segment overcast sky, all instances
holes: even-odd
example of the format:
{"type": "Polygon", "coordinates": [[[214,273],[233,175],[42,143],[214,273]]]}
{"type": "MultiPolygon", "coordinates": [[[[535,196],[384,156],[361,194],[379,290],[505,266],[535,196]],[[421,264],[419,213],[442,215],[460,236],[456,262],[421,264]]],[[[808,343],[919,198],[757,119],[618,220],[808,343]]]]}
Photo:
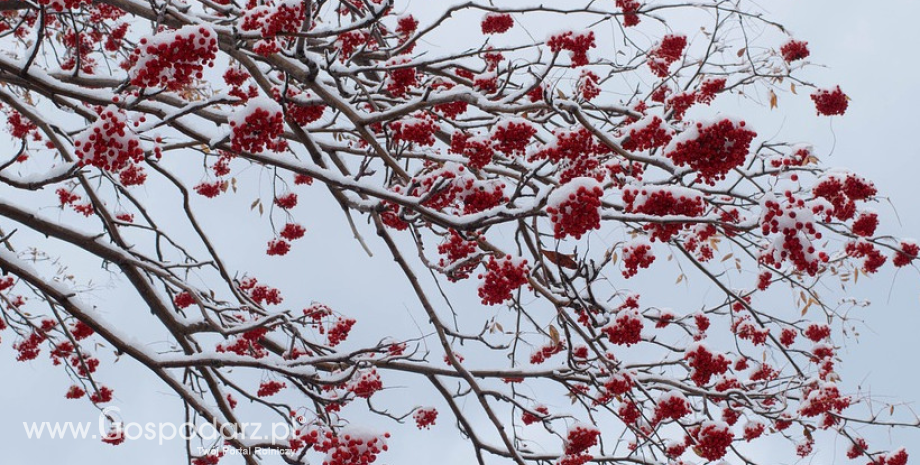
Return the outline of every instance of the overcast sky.
{"type": "MultiPolygon", "coordinates": [[[[807,95],[780,95],[779,108],[756,123],[759,134],[781,133],[783,139],[812,142],[825,165],[847,167],[875,181],[899,212],[900,226],[892,208],[882,203],[876,207],[888,223],[885,231],[908,237],[920,237],[920,181],[920,146],[915,141],[920,95],[917,91],[919,29],[920,2],[905,0],[878,2],[838,0],[765,0],[759,3],[775,20],[788,26],[796,38],[809,41],[814,61],[828,67],[810,70],[807,77],[825,85],[839,84],[853,100],[845,118],[816,118],[807,95]]],[[[62,393],[70,383],[60,371],[49,369],[45,356],[31,363],[16,363],[10,345],[13,341],[7,332],[0,347],[2,378],[8,381],[0,384],[0,444],[4,449],[2,464],[63,463],[82,465],[116,463],[151,464],[182,463],[184,447],[177,440],[163,446],[141,440],[114,447],[94,441],[26,440],[22,421],[95,421],[95,411],[84,402],[65,401],[62,393]]],[[[890,267],[875,277],[861,280],[854,296],[873,299],[873,308],[863,314],[868,328],[842,353],[846,360],[841,370],[847,390],[872,385],[873,394],[919,402],[920,358],[915,355],[920,318],[920,281],[915,271],[907,269],[896,275],[890,267]]],[[[390,260],[381,252],[376,259],[351,268],[352,281],[343,281],[340,277],[346,262],[365,260],[359,246],[330,225],[316,224],[311,230],[313,240],[319,241],[306,258],[333,268],[308,271],[308,286],[324,300],[355,309],[370,303],[383,311],[398,313],[417,305],[411,294],[397,291],[406,288],[401,275],[394,274],[390,260]]],[[[149,422],[181,421],[183,411],[174,396],[131,361],[104,366],[107,383],[116,389],[118,406],[131,415],[130,421],[149,422]]],[[[379,461],[387,465],[432,462],[468,464],[469,450],[447,420],[428,433],[413,434],[410,428],[379,461]]],[[[121,293],[114,292],[94,304],[109,314],[128,303],[117,300],[121,293]]],[[[895,433],[895,444],[920,444],[920,432],[895,433]]],[[[830,463],[832,456],[823,452],[814,463],[830,463]]],[[[426,8],[427,2],[415,0],[413,8],[426,8]]],[[[920,448],[913,447],[914,456],[920,456],[920,448]]]]}

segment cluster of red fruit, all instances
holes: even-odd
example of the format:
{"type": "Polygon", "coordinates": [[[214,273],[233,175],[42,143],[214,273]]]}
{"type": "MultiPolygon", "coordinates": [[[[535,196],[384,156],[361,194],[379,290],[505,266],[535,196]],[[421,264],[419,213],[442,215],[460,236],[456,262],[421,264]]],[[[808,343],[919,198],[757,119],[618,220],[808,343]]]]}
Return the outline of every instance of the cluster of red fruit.
{"type": "Polygon", "coordinates": [[[706,125],[698,123],[667,151],[665,155],[680,166],[688,166],[697,172],[699,180],[703,181],[710,185],[714,185],[716,181],[724,179],[726,174],[743,163],[747,157],[750,144],[757,134],[751,130],[745,129],[745,121],[736,122],[729,119],[724,119],[712,124],[706,125]]]}
{"type": "Polygon", "coordinates": [[[552,52],[557,53],[563,50],[568,50],[570,57],[572,67],[586,66],[589,62],[587,53],[589,49],[596,46],[594,33],[591,31],[576,33],[573,31],[568,31],[563,33],[554,35],[547,40],[546,44],[552,52]]]}
{"type": "Polygon", "coordinates": [[[527,283],[529,271],[526,259],[514,259],[509,255],[505,257],[497,259],[492,255],[486,265],[486,272],[477,276],[483,280],[477,292],[485,305],[495,305],[504,302],[512,297],[512,292],[527,283]]]}
{"type": "Polygon", "coordinates": [[[217,34],[209,28],[201,26],[185,26],[177,30],[162,33],[152,38],[141,38],[137,47],[130,58],[133,66],[130,72],[132,85],[143,87],[161,87],[171,90],[178,90],[191,83],[193,78],[202,79],[204,65],[213,66],[217,51],[217,34]]]}
{"type": "Polygon", "coordinates": [[[490,13],[485,15],[481,23],[481,30],[483,34],[498,34],[506,32],[514,26],[514,21],[510,14],[504,13],[490,13]]]}
{"type": "Polygon", "coordinates": [[[571,183],[559,189],[550,196],[546,210],[553,225],[555,238],[560,239],[571,236],[578,240],[588,231],[600,228],[600,209],[603,190],[599,183],[592,178],[577,178],[571,183]]]}

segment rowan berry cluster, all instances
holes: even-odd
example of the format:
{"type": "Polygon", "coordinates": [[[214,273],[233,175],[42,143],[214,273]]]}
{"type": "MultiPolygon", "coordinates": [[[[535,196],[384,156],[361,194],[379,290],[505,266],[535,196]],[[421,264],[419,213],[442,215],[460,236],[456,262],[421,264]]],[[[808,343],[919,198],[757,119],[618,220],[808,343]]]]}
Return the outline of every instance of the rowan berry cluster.
{"type": "Polygon", "coordinates": [[[141,162],[144,158],[144,152],[140,145],[140,141],[136,134],[130,129],[126,113],[112,104],[99,112],[99,118],[90,126],[76,137],[74,144],[76,154],[83,165],[91,165],[103,170],[113,172],[119,172],[132,164],[141,162]]]}
{"type": "Polygon", "coordinates": [[[624,269],[622,273],[625,278],[629,278],[636,275],[639,268],[647,268],[655,261],[655,256],[652,252],[650,243],[641,241],[634,241],[623,246],[622,250],[623,254],[623,263],[624,269]]]}
{"type": "Polygon", "coordinates": [[[776,200],[767,200],[763,202],[764,210],[761,220],[763,235],[782,233],[782,241],[774,241],[761,255],[761,262],[778,268],[782,262],[787,260],[791,261],[798,271],[807,272],[810,276],[817,273],[820,262],[827,262],[830,258],[824,251],[818,253],[812,241],[822,239],[822,234],[816,230],[814,222],[814,215],[819,215],[825,212],[825,204],[817,203],[806,203],[803,199],[797,198],[790,191],[786,191],[784,202],[780,202],[776,200]]]}
{"type": "Polygon", "coordinates": [[[257,328],[246,332],[235,338],[227,345],[222,344],[218,344],[215,349],[217,352],[222,353],[230,352],[242,356],[251,356],[257,359],[262,358],[268,355],[268,350],[259,342],[269,331],[265,328],[257,328]]]}
{"type": "Polygon", "coordinates": [[[348,383],[346,389],[358,397],[367,399],[384,387],[376,370],[372,368],[373,369],[359,371],[348,383]]]}
{"type": "Polygon", "coordinates": [[[268,287],[268,286],[259,284],[256,278],[249,277],[242,280],[240,284],[239,289],[247,293],[254,302],[261,305],[263,303],[276,305],[281,303],[283,299],[278,289],[268,287]]]}
{"type": "Polygon", "coordinates": [[[510,14],[504,13],[488,13],[483,18],[481,25],[481,30],[483,34],[498,34],[506,32],[514,26],[514,21],[510,14]]]}
{"type": "MultiPolygon", "coordinates": [[[[668,216],[672,215],[690,217],[701,216],[705,211],[706,205],[702,197],[697,191],[680,187],[660,186],[648,186],[640,188],[629,186],[623,192],[623,199],[626,212],[643,214],[653,216],[668,216]]],[[[647,223],[642,228],[652,233],[652,240],[668,241],[681,230],[686,227],[687,223],[673,222],[647,223]]]]}
{"type": "Polygon", "coordinates": [[[893,264],[897,267],[901,267],[906,266],[920,255],[920,246],[912,242],[902,241],[900,245],[900,250],[896,252],[893,258],[893,264]]]}
{"type": "Polygon", "coordinates": [[[389,70],[387,74],[386,88],[389,93],[395,97],[400,97],[404,95],[411,89],[418,85],[417,74],[415,68],[410,66],[403,66],[411,60],[396,58],[387,63],[387,67],[389,70]]]}
{"type": "Polygon", "coordinates": [[[637,25],[640,23],[640,19],[637,13],[641,5],[637,0],[616,0],[616,6],[623,12],[623,23],[624,27],[632,27],[637,25]]]}
{"type": "Polygon", "coordinates": [[[838,85],[832,89],[820,89],[810,96],[815,104],[818,115],[832,116],[833,115],[842,115],[847,111],[849,98],[842,91],[838,85]]]}
{"type": "Polygon", "coordinates": [[[875,186],[870,182],[852,173],[833,173],[821,179],[812,189],[813,196],[824,198],[832,204],[833,210],[826,212],[841,220],[846,220],[854,217],[856,213],[856,207],[855,202],[869,199],[877,194],[875,186]]]}
{"type": "Polygon", "coordinates": [[[589,49],[595,47],[595,37],[593,31],[580,32],[568,31],[562,33],[550,36],[546,43],[552,52],[558,53],[566,49],[569,53],[572,67],[578,67],[587,65],[589,61],[587,53],[589,49]]]}
{"type": "Polygon", "coordinates": [[[601,199],[603,192],[601,185],[593,178],[584,177],[574,179],[569,183],[555,190],[548,198],[546,210],[553,225],[555,238],[562,239],[568,236],[572,236],[579,240],[588,231],[600,228],[600,218],[601,199]]]}
{"type": "Polygon", "coordinates": [[[710,185],[714,185],[716,181],[724,179],[726,174],[733,169],[743,164],[748,154],[748,150],[751,142],[757,134],[745,128],[745,121],[736,122],[728,119],[723,120],[710,124],[697,123],[672,142],[665,154],[669,158],[681,166],[688,166],[697,172],[699,180],[703,181],[710,185]]]}
{"type": "Polygon", "coordinates": [[[470,168],[481,169],[493,160],[494,152],[493,144],[491,139],[483,137],[478,137],[466,132],[458,131],[453,134],[451,141],[450,153],[458,154],[465,156],[468,160],[467,164],[470,168]]]}
{"type": "Polygon", "coordinates": [[[389,128],[393,131],[392,140],[395,142],[407,142],[417,144],[423,146],[432,146],[435,142],[434,134],[440,129],[440,126],[430,114],[425,113],[414,116],[415,117],[393,122],[389,124],[389,128]]]}
{"type": "Polygon", "coordinates": [[[289,0],[280,3],[274,7],[264,5],[249,9],[244,14],[240,28],[244,31],[259,31],[263,38],[270,39],[281,34],[291,34],[299,32],[305,18],[304,3],[296,0],[289,0]]]}
{"type": "Polygon", "coordinates": [[[702,458],[713,461],[723,458],[735,437],[726,423],[711,421],[704,421],[701,425],[693,430],[691,435],[696,445],[695,449],[702,458]]]}
{"type": "Polygon", "coordinates": [[[699,386],[707,385],[710,381],[713,375],[720,375],[726,372],[731,363],[728,358],[721,354],[712,351],[704,345],[700,344],[694,344],[696,345],[687,351],[684,358],[687,360],[691,370],[691,379],[699,386]]]}
{"type": "Polygon", "coordinates": [[[445,269],[448,277],[451,281],[456,281],[468,278],[473,269],[478,265],[479,260],[468,260],[468,258],[478,250],[478,243],[474,240],[466,240],[458,233],[454,229],[449,230],[447,240],[438,246],[438,253],[445,256],[439,260],[439,266],[445,269]]]}
{"type": "Polygon", "coordinates": [[[327,334],[328,345],[331,347],[335,346],[346,340],[352,328],[356,322],[356,320],[349,318],[339,317],[332,326],[328,329],[327,334]]]}
{"type": "Polygon", "coordinates": [[[276,394],[286,387],[286,383],[275,381],[269,381],[261,383],[257,392],[257,397],[268,397],[276,394]]]}
{"type": "Polygon", "coordinates": [[[243,109],[234,113],[229,119],[229,124],[231,128],[231,146],[233,151],[240,152],[258,153],[266,149],[277,152],[286,149],[286,142],[278,137],[282,135],[284,128],[284,119],[280,105],[268,98],[255,98],[248,101],[243,109]]]}
{"type": "MultiPolygon", "coordinates": [[[[529,412],[525,411],[522,415],[522,422],[527,425],[533,424],[542,421],[542,417],[539,417],[529,412]]],[[[533,411],[542,415],[542,416],[546,416],[550,413],[546,406],[539,405],[535,407],[534,406],[533,411]]]]}
{"type": "Polygon", "coordinates": [[[666,146],[672,140],[673,132],[658,115],[644,118],[626,128],[624,132],[628,137],[622,144],[623,149],[630,151],[645,151],[666,146]]]}
{"type": "Polygon", "coordinates": [[[531,160],[549,160],[556,164],[560,170],[559,177],[560,184],[565,184],[576,178],[589,176],[599,180],[603,179],[604,175],[599,169],[601,156],[610,153],[610,148],[598,142],[588,130],[582,127],[575,130],[560,130],[554,131],[555,140],[534,153],[530,156],[531,160]]]}
{"type": "Polygon", "coordinates": [[[680,393],[676,391],[669,391],[661,396],[657,401],[655,408],[654,416],[651,423],[657,424],[663,421],[670,420],[676,421],[692,413],[689,401],[680,393]]]}
{"type": "Polygon", "coordinates": [[[499,304],[511,298],[514,291],[527,283],[529,271],[526,259],[515,259],[509,255],[503,258],[496,259],[494,256],[490,256],[489,261],[486,265],[486,272],[477,277],[483,280],[479,287],[478,293],[484,305],[494,305],[499,304]]]}
{"type": "Polygon", "coordinates": [[[202,79],[204,65],[213,66],[217,51],[217,34],[209,27],[188,25],[174,31],[162,32],[150,38],[141,38],[130,59],[133,65],[130,71],[131,84],[141,87],[160,87],[173,91],[181,89],[191,83],[193,79],[202,79]]]}
{"type": "Polygon", "coordinates": [[[564,451],[566,455],[577,455],[586,451],[597,444],[601,431],[592,425],[578,423],[569,428],[565,443],[564,451]]]}
{"type": "Polygon", "coordinates": [[[845,250],[848,256],[855,258],[863,258],[862,270],[866,273],[871,274],[877,272],[880,267],[888,260],[872,243],[861,240],[846,243],[845,250]]]}
{"type": "Polygon", "coordinates": [[[810,55],[807,42],[791,39],[780,48],[780,52],[786,62],[789,63],[806,58],[810,55]]]}
{"type": "Polygon", "coordinates": [[[435,424],[438,412],[435,408],[418,408],[413,414],[413,418],[415,421],[418,429],[428,429],[435,424]]]}
{"type": "Polygon", "coordinates": [[[196,303],[194,297],[188,292],[183,291],[179,293],[174,297],[173,302],[176,307],[180,309],[183,309],[195,304],[196,303]]]}
{"type": "Polygon", "coordinates": [[[198,194],[208,198],[213,198],[226,191],[228,185],[227,181],[218,180],[211,182],[201,182],[193,188],[198,194]]]}
{"type": "Polygon", "coordinates": [[[681,59],[683,52],[687,45],[687,38],[683,35],[668,34],[663,37],[660,44],[649,52],[647,64],[653,73],[657,76],[663,78],[668,77],[670,66],[675,62],[681,59]]]}
{"type": "Polygon", "coordinates": [[[523,120],[505,120],[497,123],[491,135],[494,149],[499,152],[509,155],[520,155],[524,153],[537,131],[531,124],[523,120]]]}
{"type": "Polygon", "coordinates": [[[541,364],[554,355],[565,350],[566,346],[564,341],[560,340],[560,341],[545,345],[535,352],[531,354],[530,361],[533,364],[541,364]]]}
{"type": "Polygon", "coordinates": [[[588,70],[582,70],[578,81],[577,82],[576,89],[585,101],[590,101],[602,93],[600,87],[599,88],[600,77],[588,70]]]}
{"type": "Polygon", "coordinates": [[[641,332],[643,328],[643,323],[640,314],[634,309],[625,309],[619,311],[614,321],[606,326],[601,330],[613,344],[629,346],[641,342],[641,332]]]}

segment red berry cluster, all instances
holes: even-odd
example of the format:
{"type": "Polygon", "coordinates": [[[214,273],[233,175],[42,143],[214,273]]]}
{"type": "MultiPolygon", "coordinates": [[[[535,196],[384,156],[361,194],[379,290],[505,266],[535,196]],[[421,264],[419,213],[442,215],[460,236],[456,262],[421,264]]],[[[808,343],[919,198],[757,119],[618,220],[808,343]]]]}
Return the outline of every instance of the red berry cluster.
{"type": "Polygon", "coordinates": [[[637,13],[641,5],[637,0],[616,0],[616,6],[621,9],[624,17],[623,22],[623,27],[632,27],[637,25],[640,23],[640,19],[637,13]]]}
{"type": "Polygon", "coordinates": [[[347,389],[356,396],[367,399],[379,390],[383,389],[383,385],[376,370],[372,368],[373,369],[360,371],[348,382],[347,389]]]}
{"type": "Polygon", "coordinates": [[[769,328],[761,328],[752,322],[750,315],[745,315],[735,319],[732,323],[731,329],[734,334],[741,339],[749,340],[755,345],[764,345],[769,336],[770,332],[769,328]]]}
{"type": "Polygon", "coordinates": [[[526,259],[514,259],[509,255],[503,258],[497,259],[492,255],[486,265],[486,272],[477,277],[483,280],[477,292],[485,305],[495,305],[504,302],[512,297],[512,292],[527,283],[529,272],[526,259]]]}
{"type": "Polygon", "coordinates": [[[387,91],[395,97],[400,97],[406,94],[412,88],[418,85],[417,76],[415,68],[410,66],[403,66],[411,61],[409,59],[397,59],[390,60],[386,65],[388,69],[386,85],[387,91]]]}
{"type": "Polygon", "coordinates": [[[838,85],[833,89],[820,89],[810,96],[814,102],[818,114],[827,116],[838,115],[842,115],[847,111],[849,98],[842,91],[838,85]]]}
{"type": "Polygon", "coordinates": [[[809,325],[805,331],[805,336],[814,342],[820,342],[830,337],[831,333],[831,330],[829,326],[824,324],[818,324],[814,323],[809,325]]]}
{"type": "Polygon", "coordinates": [[[807,417],[813,417],[824,414],[831,413],[839,413],[850,406],[851,402],[851,398],[840,394],[839,389],[832,383],[817,383],[806,391],[805,396],[799,408],[799,413],[807,417]]]}
{"type": "Polygon", "coordinates": [[[715,99],[716,95],[725,89],[726,82],[726,78],[707,78],[702,81],[696,97],[699,103],[710,104],[715,99]]]}
{"type": "Polygon", "coordinates": [[[365,30],[355,30],[343,33],[338,36],[334,44],[339,51],[339,58],[342,62],[348,60],[356,50],[363,46],[367,46],[368,49],[372,49],[376,43],[369,32],[365,30]]]}
{"type": "Polygon", "coordinates": [[[718,460],[724,457],[734,438],[734,435],[726,424],[720,422],[708,421],[704,421],[700,426],[694,429],[691,435],[696,445],[695,449],[702,458],[712,461],[718,460]]]}
{"type": "Polygon", "coordinates": [[[428,429],[435,424],[436,419],[438,414],[437,410],[433,408],[420,408],[414,412],[413,417],[416,423],[417,429],[428,429]]]}
{"type": "Polygon", "coordinates": [[[599,76],[592,72],[587,70],[582,70],[576,86],[578,92],[585,101],[590,101],[599,95],[600,95],[601,90],[599,86],[600,78],[599,76]]]}
{"type": "Polygon", "coordinates": [[[510,14],[504,13],[488,13],[483,18],[481,25],[481,30],[483,34],[498,34],[506,32],[514,26],[514,21],[510,14]]]}
{"type": "Polygon", "coordinates": [[[766,426],[763,422],[757,420],[753,420],[746,423],[743,429],[744,439],[749,442],[754,439],[758,438],[765,432],[766,426]]]}
{"type": "Polygon", "coordinates": [[[559,180],[561,184],[569,183],[574,178],[589,176],[599,180],[603,179],[603,173],[598,169],[600,165],[600,156],[611,153],[609,148],[598,142],[588,130],[582,127],[576,130],[558,130],[554,132],[555,140],[530,156],[531,160],[549,160],[557,164],[561,170],[559,180]]]}
{"type": "MultiPolygon", "coordinates": [[[[528,425],[542,421],[542,417],[533,414],[525,411],[522,415],[522,422],[526,425],[528,425]]],[[[543,415],[541,416],[545,416],[549,414],[549,409],[545,406],[540,405],[533,408],[533,411],[543,415]]]]}
{"type": "Polygon", "coordinates": [[[338,435],[331,431],[322,432],[314,427],[302,435],[295,444],[302,447],[303,443],[317,451],[326,454],[322,465],[368,465],[374,462],[379,454],[388,449],[384,439],[389,437],[389,432],[382,436],[374,435],[361,431],[344,428],[338,435]]]}
{"type": "Polygon", "coordinates": [[[70,387],[65,395],[65,399],[78,399],[84,397],[86,393],[81,387],[74,385],[70,386],[70,387]]]}
{"type": "Polygon", "coordinates": [[[807,42],[791,39],[780,48],[780,52],[787,63],[806,58],[810,55],[807,42]]]}
{"type": "Polygon", "coordinates": [[[262,37],[268,39],[272,38],[281,34],[291,34],[299,32],[305,18],[304,3],[296,0],[287,0],[274,7],[270,7],[266,5],[247,10],[244,15],[240,27],[243,31],[260,31],[262,37]]]}
{"type": "Polygon", "coordinates": [[[438,253],[445,256],[439,260],[439,266],[445,269],[445,272],[451,281],[456,281],[468,278],[473,269],[478,265],[479,260],[468,260],[468,258],[478,250],[478,243],[474,240],[466,240],[458,233],[454,229],[449,230],[447,240],[438,246],[438,253]]]}
{"type": "Polygon", "coordinates": [[[103,170],[114,172],[118,172],[132,164],[141,162],[144,158],[144,152],[140,145],[140,141],[136,134],[128,128],[128,120],[125,113],[113,105],[109,105],[99,113],[99,118],[89,127],[77,136],[74,142],[76,154],[84,165],[91,165],[103,170]]]}
{"type": "Polygon", "coordinates": [[[90,396],[90,400],[95,404],[106,403],[111,401],[113,397],[113,391],[109,388],[105,386],[101,386],[98,390],[90,396]]]}
{"type": "Polygon", "coordinates": [[[537,351],[531,354],[530,362],[533,364],[541,364],[554,355],[561,352],[566,349],[565,341],[560,340],[560,341],[549,344],[544,346],[537,351]]]}
{"type": "Polygon", "coordinates": [[[578,423],[569,428],[566,439],[564,451],[566,455],[577,455],[586,451],[597,444],[601,431],[592,425],[578,423]]]}
{"type": "Polygon", "coordinates": [[[180,292],[174,297],[173,301],[174,305],[178,308],[183,309],[195,304],[195,300],[193,296],[187,292],[180,292]]]}
{"type": "Polygon", "coordinates": [[[709,348],[701,344],[697,344],[687,351],[684,358],[687,360],[691,370],[691,379],[699,386],[703,386],[709,383],[713,375],[720,375],[726,372],[731,363],[729,359],[722,354],[712,352],[709,348]]]}
{"type": "Polygon", "coordinates": [[[676,391],[670,391],[661,396],[656,403],[654,416],[652,422],[654,425],[666,420],[671,420],[675,421],[680,419],[692,412],[689,401],[680,393],[676,391]]]}
{"type": "Polygon", "coordinates": [[[563,50],[569,51],[572,67],[578,67],[587,65],[589,61],[587,53],[589,49],[595,47],[595,37],[593,31],[580,32],[569,31],[551,36],[546,43],[552,52],[557,53],[563,50]]]}
{"type": "Polygon", "coordinates": [[[131,57],[133,65],[130,72],[131,84],[141,87],[161,87],[171,90],[178,90],[191,83],[193,78],[202,79],[204,65],[213,66],[217,51],[217,35],[210,27],[188,25],[174,31],[164,32],[149,38],[141,38],[131,57]]]}
{"type": "Polygon", "coordinates": [[[641,332],[643,328],[643,323],[640,314],[634,309],[628,310],[621,310],[614,321],[606,326],[601,330],[613,344],[629,346],[641,342],[641,332]]]}
{"type": "Polygon", "coordinates": [[[902,241],[900,245],[900,250],[896,252],[893,258],[893,264],[897,267],[901,267],[906,266],[920,255],[920,246],[912,242],[902,241]]]}
{"type": "Polygon", "coordinates": [[[782,233],[782,240],[773,242],[761,255],[762,262],[775,267],[779,267],[783,261],[790,260],[798,271],[813,275],[817,273],[820,262],[828,262],[829,256],[824,252],[817,252],[812,241],[822,239],[822,234],[816,230],[813,216],[825,212],[824,204],[814,204],[810,207],[803,199],[795,198],[791,191],[785,191],[785,202],[781,203],[774,200],[767,200],[762,204],[765,208],[761,221],[763,235],[782,233]]]}
{"type": "Polygon", "coordinates": [[[277,289],[268,287],[268,286],[259,284],[256,278],[249,277],[242,280],[239,287],[242,291],[247,292],[252,300],[256,303],[261,305],[263,303],[276,305],[281,303],[283,299],[277,289]]]}
{"type": "Polygon", "coordinates": [[[198,194],[208,198],[213,198],[219,195],[223,192],[225,192],[228,187],[227,181],[218,180],[213,182],[203,182],[197,185],[193,188],[198,194]]]}
{"type": "Polygon", "coordinates": [[[669,76],[669,68],[672,64],[680,59],[687,44],[687,38],[683,35],[668,34],[662,38],[661,43],[649,52],[649,57],[647,63],[652,72],[659,77],[663,78],[669,76]]]}
{"type": "Polygon", "coordinates": [[[269,331],[265,328],[257,328],[246,332],[232,340],[228,345],[218,344],[215,349],[217,352],[222,353],[230,352],[242,356],[251,356],[254,358],[262,358],[268,355],[268,352],[263,345],[259,342],[269,331]]]}
{"type": "Polygon", "coordinates": [[[491,138],[495,150],[508,155],[523,154],[533,137],[537,131],[531,124],[523,120],[505,120],[498,123],[491,134],[491,138]]]}
{"type": "Polygon", "coordinates": [[[603,190],[599,183],[593,178],[576,178],[569,183],[557,189],[549,196],[546,210],[553,225],[555,238],[562,239],[568,236],[572,236],[578,239],[588,231],[600,228],[600,212],[603,190]]]}
{"type": "Polygon", "coordinates": [[[629,126],[624,132],[629,137],[622,142],[623,149],[630,151],[644,151],[662,147],[668,144],[671,140],[673,136],[673,131],[665,125],[663,120],[657,116],[643,118],[643,119],[629,126]]]}
{"type": "Polygon", "coordinates": [[[851,230],[852,230],[853,234],[864,237],[869,237],[873,236],[879,223],[877,213],[867,212],[862,214],[853,222],[851,230]]]}
{"type": "Polygon", "coordinates": [[[270,381],[266,382],[262,382],[257,392],[257,397],[266,397],[274,395],[278,393],[282,389],[286,388],[286,384],[282,382],[274,381],[270,381]]]}
{"type": "Polygon", "coordinates": [[[32,332],[28,337],[18,342],[13,344],[13,347],[18,353],[16,360],[19,361],[27,361],[36,359],[41,352],[40,344],[46,340],[46,336],[42,333],[38,332],[32,332]]]}
{"type": "Polygon", "coordinates": [[[846,220],[855,216],[856,212],[855,202],[865,200],[876,195],[877,191],[872,183],[852,173],[834,173],[820,180],[812,189],[813,196],[823,198],[829,201],[834,207],[830,214],[841,220],[846,220]]]}
{"type": "Polygon", "coordinates": [[[242,152],[258,153],[267,148],[272,151],[280,151],[286,148],[285,140],[278,140],[284,129],[284,119],[280,105],[273,101],[266,98],[255,98],[248,101],[245,107],[231,116],[229,122],[231,129],[231,146],[233,151],[242,152]]]}
{"type": "Polygon", "coordinates": [[[873,458],[873,461],[869,465],[906,465],[908,460],[908,454],[904,448],[901,448],[888,455],[884,454],[881,454],[873,458]]]}
{"type": "Polygon", "coordinates": [[[846,243],[845,250],[848,256],[855,258],[863,258],[862,270],[868,274],[876,273],[880,267],[888,260],[871,242],[859,241],[846,243]]]}
{"type": "Polygon", "coordinates": [[[665,155],[680,166],[689,166],[698,173],[698,178],[710,185],[714,185],[715,181],[724,179],[726,173],[744,163],[751,142],[757,134],[745,128],[745,121],[736,122],[729,119],[724,119],[715,123],[706,125],[700,122],[680,136],[680,141],[673,143],[671,148],[665,155]]]}
{"type": "Polygon", "coordinates": [[[339,317],[332,326],[328,329],[327,336],[329,346],[333,347],[346,340],[352,327],[353,327],[357,320],[350,318],[339,317]]]}
{"type": "Polygon", "coordinates": [[[694,105],[699,102],[699,96],[694,92],[680,92],[670,96],[666,100],[666,106],[671,115],[671,119],[675,121],[682,121],[687,111],[694,105]]]}
{"type": "Polygon", "coordinates": [[[440,129],[440,125],[428,114],[422,114],[415,117],[393,122],[389,124],[389,128],[394,132],[392,138],[394,142],[409,142],[424,146],[432,146],[435,142],[434,133],[440,129]]]}
{"type": "MultiPolygon", "coordinates": [[[[702,197],[697,191],[679,187],[660,186],[636,188],[629,186],[623,192],[623,198],[626,212],[642,214],[653,216],[667,216],[674,215],[690,217],[701,216],[705,211],[706,205],[702,197]]],[[[644,225],[644,230],[652,232],[652,240],[668,241],[681,230],[686,227],[687,223],[670,222],[666,223],[648,223],[644,225]]]]}
{"type": "Polygon", "coordinates": [[[630,278],[636,275],[639,268],[647,268],[655,261],[655,256],[652,252],[651,245],[646,242],[638,241],[634,241],[623,246],[622,250],[623,254],[623,261],[624,269],[622,273],[625,278],[630,278]]]}
{"type": "Polygon", "coordinates": [[[483,137],[475,137],[469,133],[458,131],[453,134],[451,141],[450,153],[459,154],[465,156],[468,160],[468,166],[477,169],[481,169],[491,162],[494,155],[494,148],[491,140],[483,137]]]}

